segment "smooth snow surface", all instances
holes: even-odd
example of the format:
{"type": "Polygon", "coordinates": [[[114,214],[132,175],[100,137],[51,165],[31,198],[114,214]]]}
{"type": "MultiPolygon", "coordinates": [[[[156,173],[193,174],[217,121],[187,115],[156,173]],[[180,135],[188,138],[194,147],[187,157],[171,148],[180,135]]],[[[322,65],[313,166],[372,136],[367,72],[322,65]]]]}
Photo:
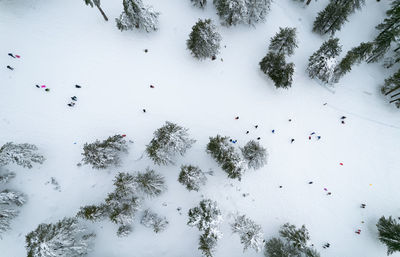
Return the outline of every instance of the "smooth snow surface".
{"type": "MultiPolygon", "coordinates": [[[[279,227],[287,221],[298,226],[305,224],[318,251],[326,257],[377,257],[386,255],[386,247],[377,240],[376,221],[383,215],[400,216],[399,170],[400,164],[400,112],[379,94],[379,86],[394,70],[386,70],[379,64],[362,64],[353,68],[333,89],[324,87],[309,79],[305,71],[309,57],[327,39],[311,32],[315,15],[327,5],[327,0],[314,1],[306,8],[293,0],[275,0],[265,23],[255,26],[221,27],[211,0],[204,11],[191,6],[190,0],[146,0],[160,13],[160,30],[150,34],[133,31],[119,32],[114,20],[122,11],[122,1],[102,0],[102,6],[110,21],[106,23],[97,9],[88,7],[81,0],[0,0],[0,146],[9,141],[36,144],[47,159],[45,163],[30,170],[15,166],[6,167],[18,174],[9,186],[28,194],[28,201],[12,224],[12,230],[4,234],[0,244],[0,257],[15,257],[26,256],[24,236],[43,222],[53,222],[76,214],[80,206],[100,203],[112,189],[112,181],[117,171],[132,172],[154,166],[147,157],[140,158],[154,131],[168,121],[189,128],[189,135],[197,141],[184,157],[179,158],[175,166],[153,167],[167,178],[168,191],[160,197],[147,201],[143,209],[150,208],[170,221],[167,231],[157,234],[140,224],[141,213],[137,215],[132,234],[125,238],[116,237],[117,226],[107,221],[91,224],[97,234],[95,249],[89,257],[201,256],[198,246],[199,231],[186,225],[188,209],[198,205],[203,196],[217,201],[225,219],[221,226],[223,237],[218,243],[215,257],[236,256],[263,256],[250,249],[243,253],[238,234],[232,234],[229,224],[236,212],[244,214],[262,226],[266,240],[278,234],[279,227]],[[205,151],[209,136],[226,135],[238,140],[236,144],[243,147],[248,140],[261,137],[260,143],[269,151],[268,165],[259,170],[246,172],[241,182],[230,180],[205,151]],[[292,88],[285,90],[276,90],[272,82],[259,69],[258,63],[267,53],[270,38],[284,26],[297,27],[299,43],[294,55],[286,60],[296,65],[292,88]],[[88,166],[77,167],[84,142],[103,140],[114,134],[126,134],[128,139],[133,141],[121,167],[103,171],[93,170],[88,166]],[[221,52],[216,60],[196,61],[186,48],[186,41],[193,25],[200,18],[212,18],[222,35],[221,52]],[[197,165],[205,172],[214,169],[214,176],[207,175],[209,182],[198,192],[189,192],[177,181],[181,164],[197,165]],[[56,177],[62,192],[53,189],[50,177],[56,177]],[[73,108],[67,106],[72,95],[79,99],[73,108]],[[321,136],[320,140],[307,138],[312,131],[321,136]],[[50,93],[35,87],[36,84],[48,86],[50,93]],[[21,55],[20,60],[7,56],[7,52],[21,55]],[[330,249],[321,249],[325,242],[331,243],[330,249]],[[342,115],[347,117],[345,125],[339,123],[342,115]],[[15,67],[14,72],[6,69],[7,64],[15,67]],[[357,229],[363,230],[360,235],[354,234],[357,229]],[[360,208],[361,202],[367,205],[365,209],[360,208]],[[81,89],[74,88],[75,83],[81,85],[81,89]]],[[[374,27],[383,20],[389,1],[368,0],[366,7],[350,16],[349,20],[337,34],[343,47],[341,58],[350,49],[360,43],[372,40],[377,33],[374,27]]]]}

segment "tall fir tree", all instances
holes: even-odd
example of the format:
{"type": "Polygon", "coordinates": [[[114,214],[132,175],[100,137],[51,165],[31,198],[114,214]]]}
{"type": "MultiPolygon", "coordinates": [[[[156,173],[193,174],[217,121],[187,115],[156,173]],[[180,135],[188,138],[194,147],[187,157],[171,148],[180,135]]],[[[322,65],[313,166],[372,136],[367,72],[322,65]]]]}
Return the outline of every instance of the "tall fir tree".
{"type": "Polygon", "coordinates": [[[136,187],[137,191],[138,190],[148,197],[155,197],[160,195],[164,192],[165,192],[167,188],[165,184],[165,179],[162,175],[158,174],[153,170],[149,168],[148,167],[144,173],[140,172],[139,171],[135,177],[136,187]]]}
{"type": "Polygon", "coordinates": [[[281,237],[286,239],[287,241],[292,243],[292,245],[299,249],[304,249],[307,247],[307,243],[310,238],[309,233],[305,226],[304,225],[299,229],[296,228],[296,226],[288,223],[285,223],[281,228],[279,232],[279,233],[281,237]]]}
{"type": "Polygon", "coordinates": [[[44,156],[37,152],[38,150],[37,146],[30,144],[26,143],[20,144],[14,144],[13,142],[9,142],[5,144],[0,148],[0,167],[6,165],[10,163],[14,163],[21,166],[25,168],[32,168],[34,163],[42,164],[45,160],[44,156]]]}
{"type": "Polygon", "coordinates": [[[85,4],[91,6],[93,8],[95,6],[96,6],[102,15],[106,22],[107,20],[108,22],[108,18],[104,12],[101,7],[101,1],[99,0],[84,0],[85,4]]]}
{"type": "Polygon", "coordinates": [[[93,143],[85,143],[83,148],[84,152],[81,154],[84,156],[82,160],[84,164],[89,164],[95,169],[104,169],[108,168],[112,166],[117,166],[121,163],[120,156],[121,153],[127,153],[128,149],[124,136],[120,135],[114,135],[101,142],[97,140],[93,143]]]}
{"type": "Polygon", "coordinates": [[[141,224],[148,228],[152,228],[155,233],[158,233],[164,231],[167,227],[169,223],[165,217],[162,217],[148,209],[145,210],[140,222],[141,224]]]}
{"type": "Polygon", "coordinates": [[[171,122],[166,121],[165,125],[154,132],[154,136],[150,143],[146,147],[146,152],[149,157],[155,164],[159,165],[163,165],[174,164],[174,160],[177,155],[183,156],[186,152],[196,141],[196,140],[189,138],[188,129],[182,127],[175,124],[171,122]]]}
{"type": "Polygon", "coordinates": [[[251,140],[242,148],[240,148],[243,156],[247,163],[248,167],[249,168],[258,169],[262,167],[266,164],[268,155],[267,150],[263,147],[257,142],[253,140],[251,140]]]}
{"type": "Polygon", "coordinates": [[[208,231],[216,235],[220,234],[218,226],[222,221],[222,216],[220,211],[216,202],[209,199],[205,199],[200,201],[199,206],[190,209],[188,213],[189,220],[186,224],[192,227],[197,227],[201,231],[208,231]]]}
{"type": "Polygon", "coordinates": [[[192,30],[186,43],[188,48],[191,52],[195,58],[204,59],[214,57],[219,53],[221,38],[220,34],[217,31],[215,26],[210,19],[203,20],[199,19],[197,23],[192,27],[192,30]]]}
{"type": "Polygon", "coordinates": [[[200,187],[206,183],[207,179],[206,177],[199,167],[191,165],[182,165],[178,180],[181,184],[185,186],[187,190],[192,191],[199,191],[200,187]]]}
{"type": "Polygon", "coordinates": [[[198,248],[202,253],[205,257],[213,257],[214,254],[216,249],[218,238],[218,236],[208,232],[210,231],[206,231],[200,236],[199,241],[199,246],[198,248]]]}
{"type": "Polygon", "coordinates": [[[346,55],[338,64],[335,68],[334,71],[333,80],[336,84],[339,81],[342,76],[351,71],[351,67],[355,64],[358,64],[365,60],[369,55],[372,51],[373,47],[373,43],[369,42],[365,43],[363,42],[358,46],[353,48],[349,51],[348,51],[346,55]]]}
{"type": "Polygon", "coordinates": [[[386,219],[383,215],[376,225],[378,229],[379,235],[379,240],[387,246],[387,255],[393,254],[395,252],[400,251],[400,224],[394,219],[390,216],[386,219]]]}
{"type": "Polygon", "coordinates": [[[309,63],[307,69],[310,78],[318,78],[322,82],[328,84],[333,82],[334,69],[336,65],[336,58],[341,52],[341,47],[339,44],[339,38],[332,38],[323,43],[321,47],[309,58],[309,63]]]}
{"type": "Polygon", "coordinates": [[[271,51],[278,54],[282,54],[287,56],[291,56],[294,52],[294,49],[298,47],[298,44],[296,34],[296,28],[284,27],[286,28],[278,28],[281,30],[272,38],[271,39],[269,50],[271,51]]]}
{"type": "Polygon", "coordinates": [[[210,154],[227,174],[229,178],[241,180],[241,178],[245,171],[245,167],[244,166],[245,162],[233,146],[230,145],[227,137],[223,137],[219,135],[215,137],[211,137],[206,149],[207,153],[210,154]]]}
{"type": "Polygon", "coordinates": [[[317,17],[314,22],[313,31],[322,34],[330,33],[330,34],[334,35],[336,31],[341,29],[342,25],[347,21],[348,16],[356,10],[361,8],[365,4],[365,0],[331,0],[327,7],[323,11],[319,12],[317,17]]]}
{"type": "Polygon", "coordinates": [[[159,12],[154,11],[151,6],[144,6],[142,0],[123,0],[123,6],[124,10],[118,19],[116,19],[117,27],[120,31],[137,29],[149,32],[158,30],[158,22],[159,12]]]}
{"type": "Polygon", "coordinates": [[[95,235],[94,233],[90,233],[86,227],[80,224],[76,218],[65,218],[53,224],[41,224],[33,231],[26,235],[26,241],[27,257],[51,257],[55,256],[60,257],[77,257],[86,256],[91,249],[95,235]]]}
{"type": "Polygon", "coordinates": [[[241,243],[242,243],[245,251],[249,248],[253,248],[257,252],[261,251],[263,244],[263,235],[262,231],[261,226],[257,224],[253,221],[244,215],[237,215],[235,219],[234,223],[231,224],[231,228],[233,232],[239,234],[241,243]]]}
{"type": "Polygon", "coordinates": [[[384,21],[375,28],[380,31],[380,32],[373,42],[374,42],[374,48],[371,54],[367,60],[368,63],[376,62],[383,58],[386,53],[391,47],[391,43],[397,41],[400,36],[400,0],[395,0],[391,2],[391,7],[386,13],[388,17],[384,19],[384,21]]]}
{"type": "Polygon", "coordinates": [[[270,77],[277,89],[278,88],[283,88],[287,89],[287,88],[291,87],[293,81],[294,65],[293,63],[286,63],[284,54],[280,53],[268,52],[268,54],[261,60],[259,64],[262,71],[270,77]]]}
{"type": "Polygon", "coordinates": [[[272,0],[246,0],[247,10],[247,22],[245,22],[249,25],[254,26],[258,23],[264,22],[269,11],[272,0]]]}

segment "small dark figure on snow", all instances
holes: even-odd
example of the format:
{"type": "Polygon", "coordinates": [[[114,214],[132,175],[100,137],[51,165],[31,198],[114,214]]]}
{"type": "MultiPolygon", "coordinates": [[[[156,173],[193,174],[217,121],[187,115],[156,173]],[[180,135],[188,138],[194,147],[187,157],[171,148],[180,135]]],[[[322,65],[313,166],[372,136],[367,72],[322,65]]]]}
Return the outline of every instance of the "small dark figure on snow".
{"type": "Polygon", "coordinates": [[[45,91],[48,92],[51,90],[48,88],[46,88],[45,91]]]}
{"type": "Polygon", "coordinates": [[[249,131],[246,131],[246,134],[249,134],[249,131]]]}
{"type": "Polygon", "coordinates": [[[11,70],[14,70],[14,68],[8,65],[7,64],[7,68],[11,70]]]}
{"type": "Polygon", "coordinates": [[[8,53],[9,56],[13,58],[17,58],[11,53],[8,53]]]}
{"type": "Polygon", "coordinates": [[[329,192],[328,191],[327,195],[331,195],[333,193],[329,192]]]}
{"type": "Polygon", "coordinates": [[[320,140],[321,138],[321,136],[317,136],[317,139],[320,140]]]}
{"type": "Polygon", "coordinates": [[[40,86],[38,85],[35,86],[38,88],[40,88],[40,86]]]}
{"type": "Polygon", "coordinates": [[[342,116],[341,118],[342,120],[346,119],[346,116],[342,116]]]}
{"type": "Polygon", "coordinates": [[[144,49],[144,52],[147,53],[148,51],[148,49],[144,49]]]}
{"type": "Polygon", "coordinates": [[[215,60],[216,58],[216,56],[214,54],[211,58],[211,60],[215,60]]]}
{"type": "Polygon", "coordinates": [[[237,141],[238,140],[233,140],[232,143],[236,143],[237,141]]]}
{"type": "Polygon", "coordinates": [[[75,87],[77,88],[81,88],[81,86],[76,84],[75,87]]]}
{"type": "Polygon", "coordinates": [[[143,109],[143,113],[146,113],[146,109],[143,109]]]}
{"type": "Polygon", "coordinates": [[[291,119],[287,120],[290,122],[293,120],[291,119]]]}
{"type": "Polygon", "coordinates": [[[355,231],[355,233],[360,234],[361,233],[361,229],[359,229],[355,231]]]}
{"type": "Polygon", "coordinates": [[[75,96],[74,96],[70,98],[74,101],[77,101],[77,97],[75,96]]]}
{"type": "Polygon", "coordinates": [[[275,130],[273,128],[272,133],[275,133],[275,130]]]}
{"type": "Polygon", "coordinates": [[[314,135],[316,133],[314,132],[313,132],[309,135],[314,135]]]}
{"type": "Polygon", "coordinates": [[[237,116],[236,115],[235,120],[238,120],[239,118],[239,116],[237,116]]]}
{"type": "Polygon", "coordinates": [[[341,123],[344,124],[345,124],[344,120],[342,120],[341,123]]]}
{"type": "Polygon", "coordinates": [[[330,247],[330,245],[331,244],[327,243],[323,245],[324,250],[325,249],[330,247]]]}
{"type": "Polygon", "coordinates": [[[66,104],[71,107],[72,107],[76,104],[74,102],[70,102],[72,103],[66,104]]]}
{"type": "Polygon", "coordinates": [[[150,85],[150,88],[154,88],[154,86],[152,85],[150,85]]]}
{"type": "Polygon", "coordinates": [[[258,127],[258,125],[255,125],[256,130],[258,127]]]}
{"type": "Polygon", "coordinates": [[[291,140],[291,144],[292,143],[296,140],[292,138],[291,140]]]}
{"type": "Polygon", "coordinates": [[[311,136],[309,136],[309,140],[311,140],[311,136]]]}
{"type": "Polygon", "coordinates": [[[313,184],[313,181],[311,181],[307,184],[313,184]]]}
{"type": "Polygon", "coordinates": [[[262,137],[258,137],[257,140],[260,140],[261,138],[262,137]]]}
{"type": "Polygon", "coordinates": [[[279,188],[282,188],[284,186],[279,186],[279,188]]]}
{"type": "Polygon", "coordinates": [[[234,140],[230,139],[228,140],[231,142],[234,140]]]}
{"type": "Polygon", "coordinates": [[[362,205],[359,207],[364,208],[366,207],[366,204],[360,204],[362,205]]]}

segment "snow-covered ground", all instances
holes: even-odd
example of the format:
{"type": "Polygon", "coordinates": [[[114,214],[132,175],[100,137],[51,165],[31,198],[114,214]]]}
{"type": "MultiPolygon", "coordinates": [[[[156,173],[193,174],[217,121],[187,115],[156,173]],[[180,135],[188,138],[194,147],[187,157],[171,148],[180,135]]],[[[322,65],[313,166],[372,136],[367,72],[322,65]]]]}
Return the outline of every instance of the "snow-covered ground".
{"type": "MultiPolygon", "coordinates": [[[[244,213],[262,226],[266,240],[276,235],[281,224],[288,222],[298,225],[305,224],[311,235],[311,240],[324,257],[374,257],[386,255],[386,247],[377,240],[376,222],[381,215],[399,216],[400,119],[399,110],[385,101],[379,92],[379,86],[394,70],[386,70],[379,64],[362,64],[356,67],[331,91],[310,80],[305,72],[308,58],[326,39],[310,32],[317,12],[327,4],[327,0],[312,1],[308,8],[291,0],[275,0],[265,23],[257,26],[218,27],[223,39],[221,52],[216,61],[196,61],[186,49],[186,41],[193,25],[200,18],[211,18],[219,25],[212,3],[203,11],[191,6],[190,0],[146,0],[161,12],[160,31],[148,34],[135,31],[119,32],[113,20],[122,12],[122,1],[103,0],[102,6],[111,21],[105,22],[96,8],[85,7],[83,1],[1,0],[0,5],[0,145],[9,141],[35,143],[47,159],[45,163],[30,170],[15,166],[8,166],[18,174],[10,186],[26,193],[30,199],[0,243],[0,257],[17,257],[25,255],[25,235],[43,222],[54,222],[66,216],[74,216],[81,205],[100,203],[112,189],[112,179],[118,171],[140,171],[153,164],[146,156],[139,160],[154,131],[167,120],[189,128],[189,134],[198,141],[175,166],[154,167],[167,178],[168,191],[160,197],[145,204],[168,218],[170,225],[164,233],[156,234],[136,221],[133,233],[124,239],[116,236],[117,227],[107,221],[93,224],[97,235],[93,257],[164,256],[200,256],[198,245],[199,230],[186,226],[188,209],[197,205],[202,196],[217,200],[226,218],[222,226],[223,237],[218,244],[216,256],[263,256],[250,249],[244,254],[238,236],[229,229],[231,213],[244,213]],[[257,171],[249,171],[240,182],[230,179],[204,151],[209,138],[217,134],[231,136],[242,146],[249,140],[261,137],[261,142],[269,151],[269,164],[257,171]],[[299,47],[290,59],[296,66],[293,86],[288,90],[276,90],[272,82],[259,69],[258,63],[267,52],[270,39],[282,26],[298,27],[299,47]],[[106,138],[115,134],[127,134],[127,138],[134,141],[121,167],[104,171],[92,170],[89,166],[77,167],[84,143],[106,138]],[[198,192],[188,192],[177,180],[181,163],[198,165],[205,171],[214,169],[214,176],[208,176],[208,184],[198,192]],[[61,192],[54,190],[52,185],[45,183],[53,176],[60,182],[61,192]],[[73,109],[66,105],[74,94],[79,98],[73,109]],[[308,135],[315,130],[322,140],[308,140],[308,135]],[[10,59],[8,52],[20,54],[22,59],[10,59]],[[34,84],[45,84],[51,92],[36,88],[34,84]],[[344,126],[339,120],[342,115],[348,116],[344,126]],[[331,243],[330,249],[321,249],[325,242],[331,243]],[[6,69],[6,64],[15,67],[14,72],[6,69]],[[74,84],[82,84],[82,89],[75,89],[74,84]],[[362,230],[360,235],[353,233],[357,228],[362,230]],[[362,202],[368,206],[364,209],[359,207],[362,202]],[[324,188],[333,193],[329,197],[324,188]],[[182,206],[182,216],[177,210],[182,206]]],[[[337,36],[343,46],[342,56],[351,48],[362,42],[371,41],[376,34],[375,26],[383,20],[389,2],[368,0],[363,10],[352,15],[337,36]]]]}

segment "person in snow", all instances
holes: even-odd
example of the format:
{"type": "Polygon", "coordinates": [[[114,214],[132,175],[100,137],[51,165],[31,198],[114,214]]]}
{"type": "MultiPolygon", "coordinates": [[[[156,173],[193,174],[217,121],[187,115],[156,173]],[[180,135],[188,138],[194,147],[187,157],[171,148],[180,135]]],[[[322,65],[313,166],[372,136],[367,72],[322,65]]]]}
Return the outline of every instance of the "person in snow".
{"type": "Polygon", "coordinates": [[[257,137],[257,140],[260,140],[261,138],[262,137],[257,137]]]}
{"type": "Polygon", "coordinates": [[[317,136],[317,140],[320,140],[321,138],[321,136],[317,136]]]}
{"type": "Polygon", "coordinates": [[[355,231],[355,233],[360,234],[361,233],[361,229],[357,229],[359,230],[355,231]]]}
{"type": "Polygon", "coordinates": [[[249,134],[249,131],[246,131],[246,134],[249,134]]]}
{"type": "Polygon", "coordinates": [[[72,103],[67,104],[68,106],[73,107],[75,104],[75,102],[70,102],[72,103]]]}
{"type": "Polygon", "coordinates": [[[74,96],[70,98],[74,101],[77,101],[77,97],[75,96],[74,96]]]}
{"type": "Polygon", "coordinates": [[[154,88],[154,86],[152,85],[150,85],[150,88],[154,88]]]}
{"type": "Polygon", "coordinates": [[[81,86],[76,84],[75,87],[77,88],[81,88],[81,86]]]}
{"type": "Polygon", "coordinates": [[[236,115],[235,120],[238,120],[239,118],[239,116],[237,116],[236,115]]]}
{"type": "Polygon", "coordinates": [[[293,120],[291,119],[287,120],[290,122],[293,120]]]}
{"type": "Polygon", "coordinates": [[[346,119],[346,116],[342,116],[341,118],[342,120],[346,119]]]}
{"type": "Polygon", "coordinates": [[[8,65],[7,64],[7,68],[11,70],[14,70],[14,68],[8,65]]]}
{"type": "Polygon", "coordinates": [[[344,120],[342,120],[341,123],[344,124],[345,124],[344,120]]]}
{"type": "Polygon", "coordinates": [[[291,140],[291,144],[292,143],[296,140],[292,138],[291,140]]]}
{"type": "Polygon", "coordinates": [[[309,136],[309,140],[311,140],[311,136],[309,136]]]}
{"type": "Polygon", "coordinates": [[[273,128],[272,133],[275,133],[275,130],[273,128]]]}
{"type": "Polygon", "coordinates": [[[313,132],[310,134],[311,136],[315,134],[315,132],[313,132]]]}
{"type": "Polygon", "coordinates": [[[307,184],[313,184],[313,181],[311,181],[307,184]]]}
{"type": "Polygon", "coordinates": [[[366,204],[360,204],[362,205],[359,207],[364,208],[366,207],[366,204]]]}
{"type": "Polygon", "coordinates": [[[8,53],[8,55],[12,57],[12,58],[16,58],[12,53],[8,53]]]}
{"type": "Polygon", "coordinates": [[[146,109],[141,110],[144,112],[142,113],[146,113],[146,109]]]}
{"type": "Polygon", "coordinates": [[[256,130],[258,127],[258,125],[255,125],[256,130]]]}

